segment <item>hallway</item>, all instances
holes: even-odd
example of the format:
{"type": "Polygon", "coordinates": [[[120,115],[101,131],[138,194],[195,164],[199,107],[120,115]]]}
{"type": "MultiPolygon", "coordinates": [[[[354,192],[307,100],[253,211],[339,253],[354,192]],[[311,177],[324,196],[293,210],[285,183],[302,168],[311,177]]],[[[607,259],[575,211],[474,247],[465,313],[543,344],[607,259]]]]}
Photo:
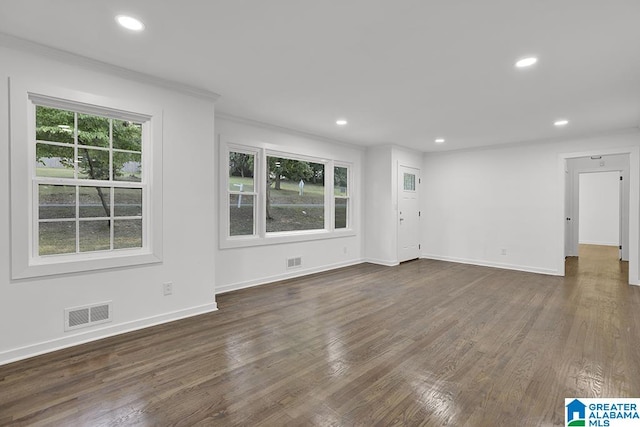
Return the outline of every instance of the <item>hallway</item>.
{"type": "Polygon", "coordinates": [[[579,244],[579,257],[568,257],[566,260],[566,268],[565,272],[567,280],[573,279],[583,282],[594,282],[594,289],[599,289],[598,283],[604,280],[614,282],[624,285],[628,285],[628,271],[629,263],[625,261],[620,261],[618,248],[613,246],[606,246],[579,244]]]}

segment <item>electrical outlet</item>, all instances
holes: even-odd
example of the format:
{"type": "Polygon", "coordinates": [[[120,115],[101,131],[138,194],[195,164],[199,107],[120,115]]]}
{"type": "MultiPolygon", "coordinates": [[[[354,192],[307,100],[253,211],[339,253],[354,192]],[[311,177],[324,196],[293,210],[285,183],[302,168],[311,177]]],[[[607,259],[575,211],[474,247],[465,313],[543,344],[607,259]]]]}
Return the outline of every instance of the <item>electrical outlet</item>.
{"type": "Polygon", "coordinates": [[[171,282],[167,282],[163,283],[163,292],[164,296],[172,295],[173,291],[173,283],[171,282]]]}

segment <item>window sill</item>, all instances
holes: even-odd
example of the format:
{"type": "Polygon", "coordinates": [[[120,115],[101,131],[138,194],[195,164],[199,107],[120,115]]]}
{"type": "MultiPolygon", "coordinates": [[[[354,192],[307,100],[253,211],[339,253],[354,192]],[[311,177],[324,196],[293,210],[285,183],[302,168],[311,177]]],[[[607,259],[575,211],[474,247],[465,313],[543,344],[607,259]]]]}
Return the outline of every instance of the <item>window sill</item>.
{"type": "Polygon", "coordinates": [[[286,232],[268,233],[265,237],[255,236],[245,236],[222,238],[220,241],[220,248],[225,249],[272,245],[292,243],[320,240],[349,237],[357,235],[355,229],[342,229],[333,231],[321,230],[314,230],[290,232],[286,232]]]}
{"type": "Polygon", "coordinates": [[[148,264],[159,263],[163,260],[153,253],[139,252],[133,254],[129,251],[124,251],[118,254],[110,253],[106,256],[92,255],[82,259],[75,257],[69,257],[68,260],[61,260],[62,257],[41,258],[37,260],[33,260],[29,265],[19,271],[13,271],[12,279],[25,279],[45,276],[83,272],[122,267],[127,267],[148,264]]]}

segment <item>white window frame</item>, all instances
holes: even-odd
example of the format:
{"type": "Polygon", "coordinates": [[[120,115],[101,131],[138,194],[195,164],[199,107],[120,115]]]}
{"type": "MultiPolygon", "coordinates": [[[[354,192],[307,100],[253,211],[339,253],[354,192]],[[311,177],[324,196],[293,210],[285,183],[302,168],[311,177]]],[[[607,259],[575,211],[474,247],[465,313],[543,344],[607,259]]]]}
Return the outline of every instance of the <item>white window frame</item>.
{"type": "Polygon", "coordinates": [[[229,239],[239,240],[253,238],[259,234],[257,217],[260,203],[260,195],[258,191],[258,171],[261,170],[259,162],[259,151],[254,148],[236,145],[226,150],[225,162],[225,169],[226,175],[224,180],[225,186],[225,191],[226,203],[225,201],[227,222],[226,237],[229,239]],[[234,194],[241,195],[250,195],[254,197],[253,212],[253,234],[249,235],[244,235],[230,236],[230,209],[231,207],[229,203],[230,196],[234,194]],[[254,188],[253,192],[243,192],[231,190],[229,180],[229,154],[232,152],[254,155],[253,182],[254,188]]]}
{"type": "Polygon", "coordinates": [[[273,145],[253,144],[244,141],[236,143],[220,135],[220,175],[219,244],[222,249],[276,244],[353,236],[357,233],[354,228],[352,210],[354,193],[353,178],[353,164],[348,162],[322,158],[300,153],[291,153],[273,145]],[[266,232],[266,181],[267,157],[278,157],[302,161],[324,164],[325,168],[324,197],[324,229],[271,232],[266,232]],[[254,205],[254,235],[230,236],[229,189],[229,152],[241,152],[255,155],[254,162],[254,189],[257,194],[254,205]],[[334,166],[346,167],[348,171],[348,183],[349,191],[347,228],[335,229],[334,166]]]}
{"type": "Polygon", "coordinates": [[[335,161],[337,162],[334,162],[333,179],[335,179],[335,168],[347,168],[347,189],[346,196],[339,196],[335,195],[335,181],[334,183],[334,187],[332,190],[332,194],[333,212],[334,214],[332,218],[334,222],[333,226],[335,230],[351,229],[352,216],[351,212],[352,204],[351,197],[352,175],[352,166],[348,163],[335,161]],[[335,228],[335,199],[341,199],[346,200],[346,228],[335,228]]]}
{"type": "MultiPolygon", "coordinates": [[[[123,100],[11,78],[10,83],[10,98],[11,196],[11,215],[12,278],[17,279],[162,262],[162,110],[158,107],[146,105],[130,100],[123,100]],[[83,113],[135,121],[143,124],[142,134],[143,213],[143,248],[136,248],[42,256],[38,255],[38,184],[100,186],[104,181],[36,177],[34,160],[36,147],[35,128],[35,105],[40,105],[83,113]]],[[[122,180],[112,183],[117,187],[132,186],[122,180]]]]}
{"type": "MultiPolygon", "coordinates": [[[[263,206],[260,214],[259,221],[263,224],[265,229],[263,235],[266,239],[276,239],[280,236],[286,237],[294,235],[302,235],[322,233],[327,233],[332,229],[331,220],[328,216],[333,212],[330,198],[328,196],[327,186],[329,182],[327,175],[327,169],[331,167],[332,161],[309,156],[299,155],[271,149],[263,149],[260,162],[263,166],[265,173],[268,167],[267,163],[268,157],[274,157],[297,161],[310,162],[324,165],[324,198],[323,202],[324,214],[324,224],[322,229],[269,232],[266,231],[266,190],[262,191],[261,196],[263,200],[263,206]]],[[[266,189],[266,172],[263,178],[261,189],[266,189]]],[[[333,176],[331,176],[331,186],[333,182],[333,176]]]]}

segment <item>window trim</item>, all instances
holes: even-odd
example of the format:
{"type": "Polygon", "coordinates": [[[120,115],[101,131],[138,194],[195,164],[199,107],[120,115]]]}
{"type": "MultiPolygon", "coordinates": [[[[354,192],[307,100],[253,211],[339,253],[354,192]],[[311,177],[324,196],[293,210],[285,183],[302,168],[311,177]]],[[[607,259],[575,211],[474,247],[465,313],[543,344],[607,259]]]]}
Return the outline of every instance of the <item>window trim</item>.
{"type": "MultiPolygon", "coordinates": [[[[39,82],[10,78],[10,101],[11,237],[12,258],[11,263],[11,278],[19,279],[162,262],[162,111],[159,107],[140,103],[133,100],[124,100],[43,84],[39,82]],[[34,200],[39,179],[35,175],[35,104],[113,118],[143,122],[143,173],[147,188],[143,192],[143,247],[139,248],[40,256],[36,254],[37,248],[34,244],[37,234],[37,204],[34,200]]],[[[67,185],[88,185],[93,181],[89,180],[80,183],[76,179],[63,182],[67,185]]]]}
{"type": "Polygon", "coordinates": [[[352,216],[351,212],[352,208],[352,198],[351,194],[352,182],[352,166],[348,163],[336,161],[334,164],[334,170],[333,174],[334,176],[334,180],[332,192],[333,214],[332,221],[334,222],[333,226],[334,230],[338,231],[352,228],[352,216]],[[335,195],[335,168],[339,168],[347,168],[347,189],[346,196],[339,196],[335,195]],[[336,228],[335,223],[335,199],[342,199],[346,200],[346,227],[342,228],[336,228]]]}
{"type": "Polygon", "coordinates": [[[353,181],[354,165],[349,162],[323,158],[315,156],[285,151],[280,147],[243,141],[232,140],[219,135],[220,151],[219,244],[221,249],[268,245],[318,240],[351,236],[357,235],[353,222],[348,217],[347,228],[335,229],[334,166],[346,167],[348,171],[349,187],[348,214],[353,218],[351,214],[355,192],[353,181]],[[266,193],[264,189],[266,185],[266,177],[267,157],[281,157],[294,160],[308,161],[325,165],[324,220],[324,229],[287,231],[277,232],[266,232],[266,193]],[[229,174],[229,152],[242,152],[255,155],[254,166],[254,188],[257,194],[254,217],[255,225],[255,235],[230,236],[229,200],[228,196],[229,174]],[[328,169],[331,173],[327,174],[328,169]]]}
{"type": "Polygon", "coordinates": [[[250,147],[236,146],[231,149],[227,150],[225,158],[226,160],[225,166],[226,165],[224,178],[225,200],[227,217],[226,238],[233,240],[240,240],[257,236],[260,234],[259,228],[258,217],[260,202],[260,193],[257,189],[259,184],[258,179],[258,170],[261,170],[260,165],[258,163],[258,150],[250,147]],[[253,214],[253,234],[249,235],[242,235],[230,236],[230,210],[229,199],[232,194],[249,194],[254,197],[253,214]],[[230,183],[229,168],[228,164],[229,160],[229,155],[231,152],[235,152],[254,156],[253,179],[253,184],[254,190],[250,193],[230,190],[230,183]]]}

